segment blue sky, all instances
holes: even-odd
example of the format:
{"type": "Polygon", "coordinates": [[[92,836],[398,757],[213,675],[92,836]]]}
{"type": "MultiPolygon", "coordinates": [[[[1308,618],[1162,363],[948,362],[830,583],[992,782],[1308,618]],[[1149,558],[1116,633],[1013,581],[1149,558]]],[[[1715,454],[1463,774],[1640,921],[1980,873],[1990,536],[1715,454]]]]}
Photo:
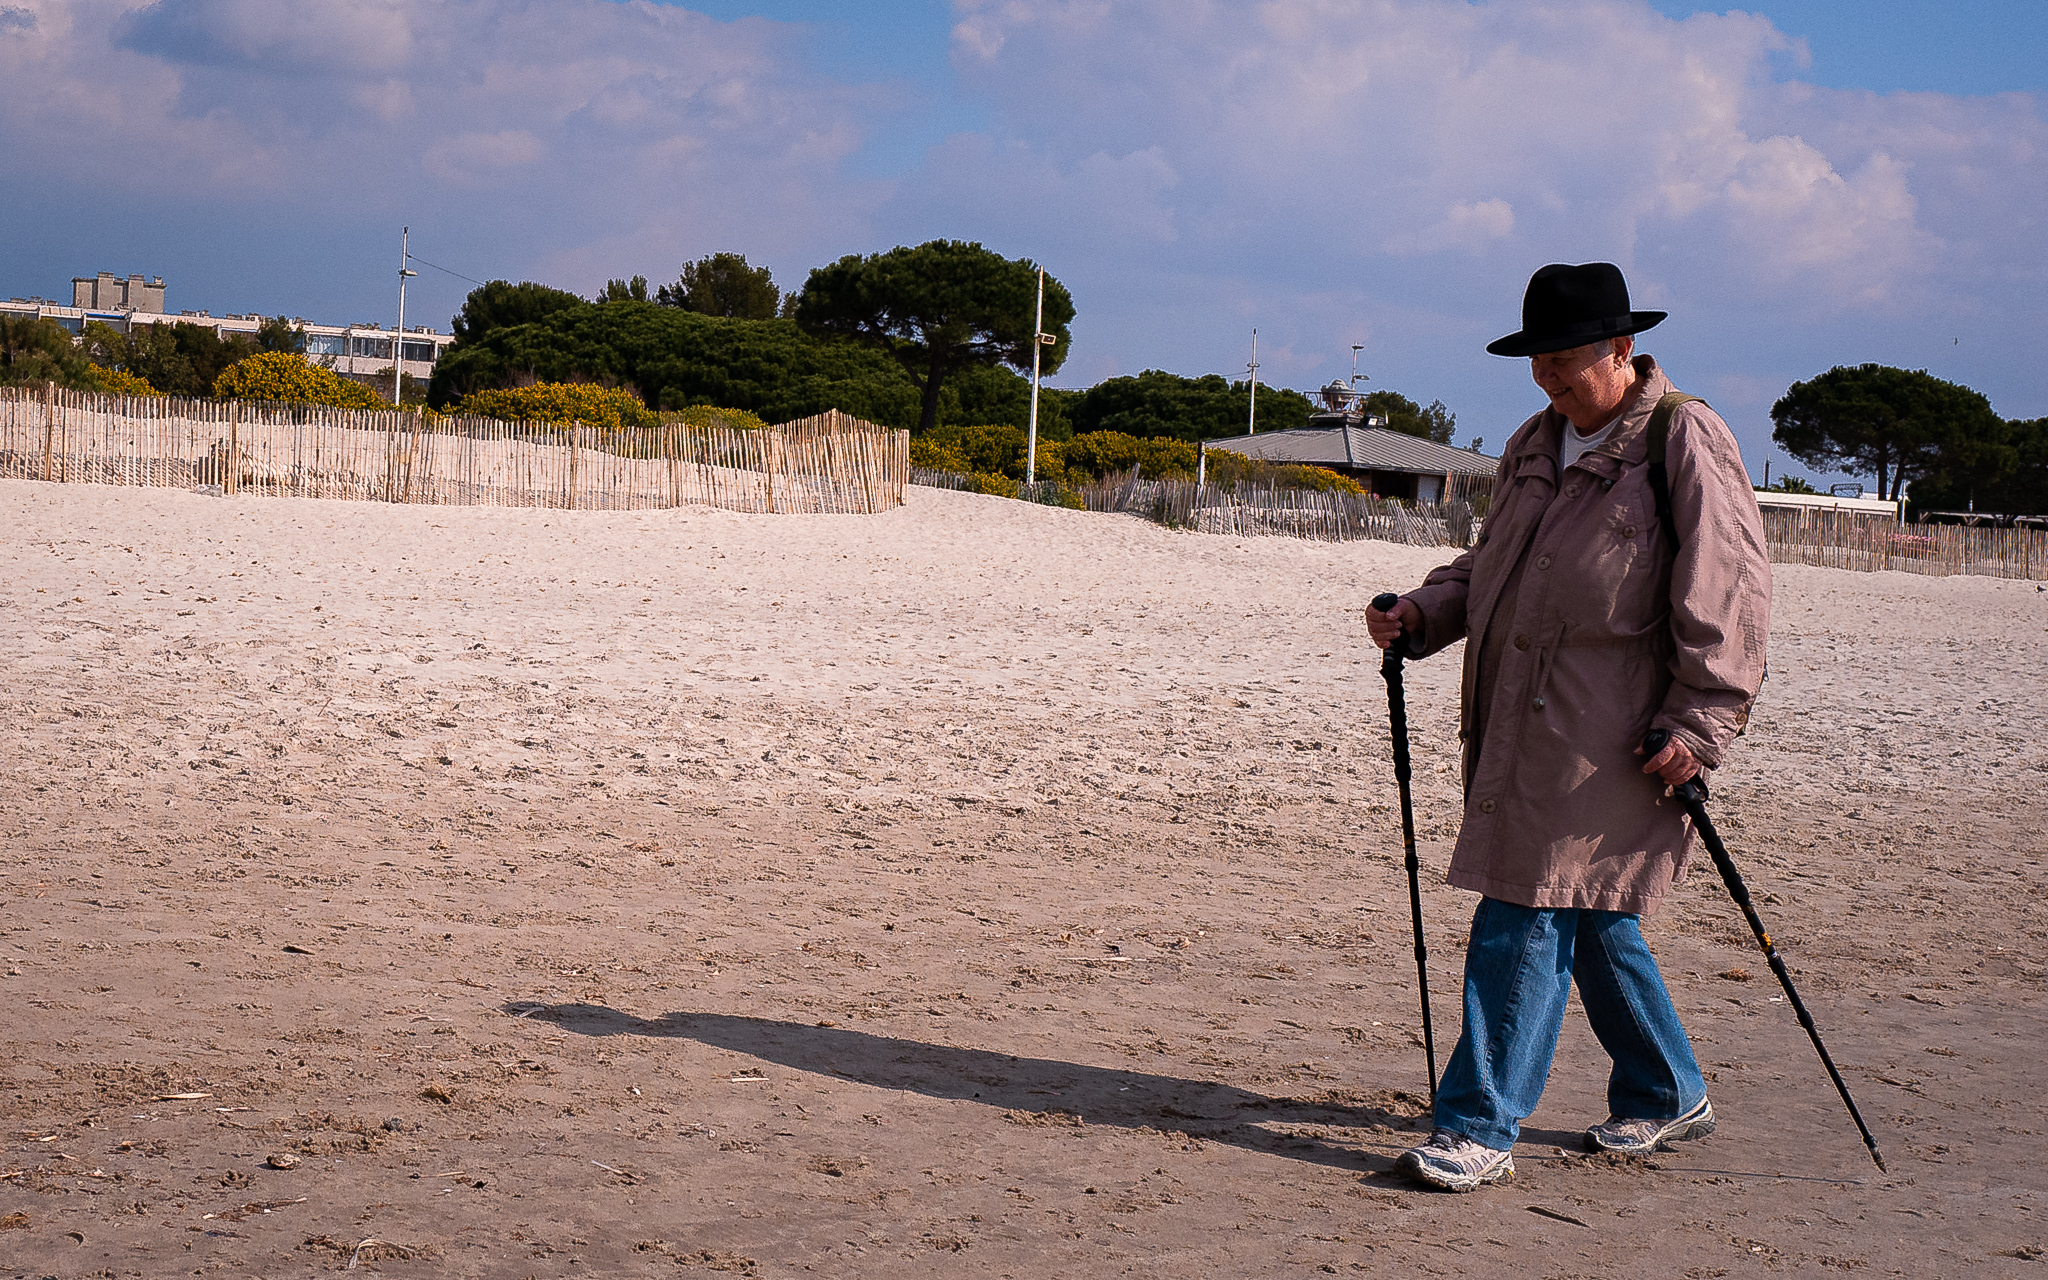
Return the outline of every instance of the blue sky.
{"type": "MultiPolygon", "coordinates": [[[[1969,95],[2048,90],[2048,5],[2012,0],[1984,3],[1962,0],[1783,0],[1743,6],[1770,19],[1779,30],[1804,43],[1808,57],[1788,60],[1784,73],[1825,87],[1889,93],[1903,91],[1969,95]]],[[[1671,18],[1685,18],[1703,7],[1696,4],[1659,0],[1654,7],[1671,18]]]]}
{"type": "MultiPolygon", "coordinates": [[[[832,258],[945,235],[1043,262],[1076,294],[1075,347],[1061,386],[1144,369],[1240,373],[1256,325],[1265,379],[1303,389],[1348,373],[1354,341],[1374,383],[1452,407],[1461,432],[1496,446],[1539,401],[1521,365],[1483,355],[1484,342],[1515,327],[1522,283],[1544,261],[1620,261],[1642,305],[1673,312],[1643,345],[1729,417],[1757,473],[1770,454],[1768,406],[1793,380],[1865,360],[1926,369],[1982,389],[2007,417],[2047,415],[2048,211],[2048,4],[1785,1],[1720,12],[1670,0],[1264,0],[902,0],[878,3],[716,0],[658,6],[601,0],[322,0],[0,0],[0,138],[11,235],[0,246],[0,294],[64,296],[71,276],[101,269],[165,275],[173,307],[391,322],[398,227],[410,224],[416,253],[463,276],[530,278],[589,293],[611,275],[673,279],[683,262],[716,250],[745,252],[787,287],[832,258]]],[[[443,327],[470,284],[430,269],[414,282],[407,318],[443,327]]]]}

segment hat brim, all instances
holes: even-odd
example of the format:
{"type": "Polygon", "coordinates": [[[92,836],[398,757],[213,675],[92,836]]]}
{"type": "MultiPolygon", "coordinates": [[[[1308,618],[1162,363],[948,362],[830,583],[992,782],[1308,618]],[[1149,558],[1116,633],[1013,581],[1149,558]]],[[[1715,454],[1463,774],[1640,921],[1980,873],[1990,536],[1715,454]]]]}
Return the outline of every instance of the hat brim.
{"type": "Polygon", "coordinates": [[[1526,357],[1584,346],[1611,338],[1630,335],[1652,328],[1669,316],[1665,311],[1633,311],[1624,319],[1590,322],[1568,326],[1562,330],[1539,334],[1523,331],[1508,335],[1487,345],[1487,353],[1508,357],[1526,357]]]}

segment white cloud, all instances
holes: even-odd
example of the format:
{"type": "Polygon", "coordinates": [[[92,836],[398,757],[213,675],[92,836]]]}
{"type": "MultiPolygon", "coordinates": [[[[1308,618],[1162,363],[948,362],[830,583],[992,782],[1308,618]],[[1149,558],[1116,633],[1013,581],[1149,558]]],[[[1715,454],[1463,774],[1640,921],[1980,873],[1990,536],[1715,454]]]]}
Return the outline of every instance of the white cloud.
{"type": "MultiPolygon", "coordinates": [[[[1133,241],[1149,245],[1170,244],[1179,236],[1168,195],[1180,178],[1158,147],[1120,155],[1094,151],[1064,165],[1022,142],[999,144],[982,135],[957,135],[933,149],[918,180],[905,195],[905,202],[929,213],[929,236],[996,241],[1030,238],[1053,244],[1081,240],[1102,248],[1133,241]]],[[[1044,249],[1019,250],[1013,256],[1044,253],[1044,249]]]]}
{"type": "Polygon", "coordinates": [[[823,237],[836,246],[874,200],[872,182],[841,181],[840,164],[863,144],[874,92],[815,76],[792,45],[789,29],[756,19],[730,23],[642,0],[161,0],[139,8],[116,0],[16,0],[25,16],[0,29],[0,67],[11,105],[0,117],[0,150],[10,157],[4,190],[222,207],[240,220],[280,228],[337,212],[431,226],[439,243],[465,238],[476,273],[525,272],[602,242],[632,255],[562,284],[589,289],[610,273],[674,270],[686,256],[761,243],[708,238],[767,224],[763,239],[782,247],[823,237]],[[640,249],[619,237],[626,227],[641,231],[640,249]]]}
{"type": "Polygon", "coordinates": [[[512,171],[536,165],[547,152],[539,138],[524,130],[504,130],[493,133],[465,133],[435,144],[427,149],[422,158],[423,166],[428,174],[453,184],[464,186],[478,185],[512,171]]]}
{"type": "Polygon", "coordinates": [[[955,48],[1002,113],[1003,128],[1031,141],[1055,168],[1102,151],[1147,150],[1183,177],[1168,214],[1189,236],[1319,245],[1325,265],[1456,250],[1514,260],[1603,256],[1631,263],[1644,240],[1698,231],[1748,255],[1781,287],[1822,286],[1838,307],[1862,306],[1917,269],[1929,239],[1914,233],[1915,204],[1896,158],[1827,154],[1795,135],[1757,125],[1781,107],[1764,77],[1767,55],[1789,46],[1767,21],[1738,13],[1672,22],[1633,0],[1477,6],[1450,0],[1271,0],[1255,5],[1149,0],[1117,4],[962,0],[955,48]],[[1865,279],[1841,280],[1842,262],[1854,262],[1865,279]]]}
{"type": "Polygon", "coordinates": [[[195,65],[237,66],[267,74],[362,76],[391,74],[407,65],[413,53],[413,7],[402,0],[321,0],[317,3],[292,3],[279,0],[158,0],[123,17],[116,25],[116,41],[121,47],[195,65]]]}
{"type": "MultiPolygon", "coordinates": [[[[1715,341],[1730,365],[1815,357],[1871,358],[1938,314],[2039,314],[2048,182],[2048,131],[2036,100],[1830,91],[1778,80],[1776,68],[1809,55],[1761,17],[1736,11],[1672,21],[1638,0],[1467,3],[1463,0],[1037,0],[956,0],[955,62],[994,114],[984,152],[1003,159],[966,178],[949,161],[934,184],[939,210],[968,207],[948,194],[971,185],[979,209],[1024,200],[1033,173],[1077,175],[1088,156],[1148,154],[1177,181],[1144,193],[1150,220],[1176,228],[1172,241],[1085,233],[1127,226],[1130,192],[1091,221],[1082,207],[1019,242],[1060,246],[1045,259],[1078,289],[1077,343],[1125,348],[1125,366],[1165,362],[1142,327],[1122,317],[1208,317],[1212,337],[1174,364],[1190,371],[1235,367],[1245,318],[1330,376],[1347,371],[1349,334],[1374,334],[1368,356],[1404,387],[1471,367],[1468,352],[1513,327],[1526,274],[1542,262],[1605,259],[1623,264],[1640,304],[1675,312],[1659,341],[1715,341]],[[1106,301],[1123,313],[1091,327],[1106,301]]],[[[1514,397],[1517,378],[1486,394],[1514,397]]]]}
{"type": "Polygon", "coordinates": [[[1515,223],[1513,208],[1507,201],[1497,198],[1480,201],[1460,202],[1449,207],[1437,223],[1418,233],[1399,233],[1387,239],[1386,251],[1402,257],[1456,248],[1476,251],[1512,233],[1515,223]]]}
{"type": "MultiPolygon", "coordinates": [[[[755,18],[732,23],[636,0],[0,0],[1,192],[17,211],[132,210],[121,235],[172,209],[219,236],[221,262],[269,242],[277,259],[407,222],[472,275],[528,275],[587,291],[611,275],[673,272],[685,258],[728,248],[774,264],[784,285],[836,256],[946,235],[1046,262],[1077,294],[1075,376],[1146,367],[1236,370],[1252,324],[1275,370],[1306,385],[1348,372],[1353,340],[1377,378],[1422,399],[1519,406],[1528,393],[1518,371],[1471,361],[1483,342],[1514,327],[1526,273],[1541,262],[1613,259],[1626,268],[1639,304],[1673,311],[1657,342],[1712,345],[1711,378],[1804,376],[1844,358],[1924,364],[1919,330],[1945,325],[1942,343],[2008,375],[2048,410],[2037,359],[2048,274],[2048,131],[2037,99],[1829,91],[1776,78],[1806,52],[1760,17],[1737,12],[1672,21],[1636,0],[956,0],[951,44],[963,119],[981,121],[884,174],[865,145],[906,107],[904,93],[807,58],[787,27],[755,18]]],[[[33,264],[58,278],[98,264],[33,264]]]]}

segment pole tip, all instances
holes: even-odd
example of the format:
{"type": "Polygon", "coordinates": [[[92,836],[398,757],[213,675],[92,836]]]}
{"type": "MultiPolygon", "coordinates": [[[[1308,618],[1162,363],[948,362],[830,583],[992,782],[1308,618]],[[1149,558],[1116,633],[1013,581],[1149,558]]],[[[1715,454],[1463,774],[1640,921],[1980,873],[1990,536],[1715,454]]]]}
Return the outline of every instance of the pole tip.
{"type": "Polygon", "coordinates": [[[1371,602],[1371,608],[1383,614],[1389,613],[1399,605],[1400,597],[1393,592],[1387,592],[1377,595],[1371,602]]]}

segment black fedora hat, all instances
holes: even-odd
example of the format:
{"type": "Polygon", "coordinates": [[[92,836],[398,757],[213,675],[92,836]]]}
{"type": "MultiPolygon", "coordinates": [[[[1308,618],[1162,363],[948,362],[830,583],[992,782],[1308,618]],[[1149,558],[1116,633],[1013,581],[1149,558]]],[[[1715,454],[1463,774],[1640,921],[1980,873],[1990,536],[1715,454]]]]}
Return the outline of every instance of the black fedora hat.
{"type": "Polygon", "coordinates": [[[1523,306],[1523,329],[1488,344],[1487,352],[1507,357],[1524,357],[1572,348],[1645,330],[1666,319],[1666,311],[1632,311],[1622,271],[1612,263],[1597,262],[1578,265],[1550,264],[1536,270],[1528,285],[1523,306]]]}

